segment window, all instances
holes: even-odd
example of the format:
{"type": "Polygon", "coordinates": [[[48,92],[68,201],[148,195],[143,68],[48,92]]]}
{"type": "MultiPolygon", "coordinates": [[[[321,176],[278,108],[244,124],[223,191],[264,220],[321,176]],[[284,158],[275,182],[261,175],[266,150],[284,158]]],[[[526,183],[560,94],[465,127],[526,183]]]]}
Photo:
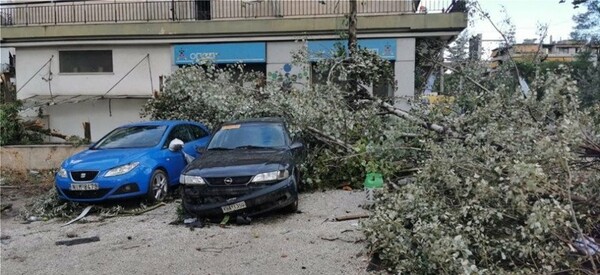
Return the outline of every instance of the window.
{"type": "MultiPolygon", "coordinates": [[[[379,98],[384,100],[388,100],[388,101],[394,98],[395,86],[395,82],[393,79],[389,81],[384,81],[386,80],[381,79],[379,83],[374,83],[373,86],[373,95],[379,98]]],[[[391,71],[394,72],[395,70],[395,64],[394,62],[390,62],[391,67],[391,71]]]]}
{"type": "MultiPolygon", "coordinates": [[[[319,63],[315,62],[311,62],[311,84],[315,85],[316,84],[326,85],[329,75],[329,71],[327,70],[323,70],[326,68],[320,68],[319,63]]],[[[345,85],[347,80],[336,71],[336,72],[331,75],[331,81],[334,83],[341,85],[345,85]]]]}
{"type": "Polygon", "coordinates": [[[195,140],[208,136],[209,134],[199,127],[194,125],[188,125],[189,131],[192,135],[192,139],[195,140]]]}
{"type": "Polygon", "coordinates": [[[174,139],[176,138],[181,140],[185,143],[186,143],[193,140],[188,130],[188,128],[183,125],[178,125],[173,129],[169,135],[169,137],[167,140],[166,146],[174,139]]]}
{"type": "Polygon", "coordinates": [[[85,50],[83,51],[59,51],[59,65],[61,73],[92,73],[113,72],[112,50],[85,50]]]}
{"type": "Polygon", "coordinates": [[[199,20],[210,20],[211,18],[211,1],[200,0],[196,0],[195,2],[196,6],[196,19],[199,20]]]}
{"type": "Polygon", "coordinates": [[[569,49],[567,48],[559,48],[559,53],[562,54],[567,54],[569,53],[569,49]]]}

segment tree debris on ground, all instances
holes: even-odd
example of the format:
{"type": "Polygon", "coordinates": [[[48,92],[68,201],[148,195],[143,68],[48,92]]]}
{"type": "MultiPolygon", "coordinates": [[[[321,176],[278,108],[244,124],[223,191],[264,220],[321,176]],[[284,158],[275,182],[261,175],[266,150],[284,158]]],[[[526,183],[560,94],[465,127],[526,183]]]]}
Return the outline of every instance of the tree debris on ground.
{"type": "Polygon", "coordinates": [[[88,243],[101,241],[99,240],[101,239],[97,236],[92,236],[94,237],[79,238],[66,240],[56,241],[55,244],[56,245],[58,246],[61,245],[69,246],[83,244],[88,243]]]}

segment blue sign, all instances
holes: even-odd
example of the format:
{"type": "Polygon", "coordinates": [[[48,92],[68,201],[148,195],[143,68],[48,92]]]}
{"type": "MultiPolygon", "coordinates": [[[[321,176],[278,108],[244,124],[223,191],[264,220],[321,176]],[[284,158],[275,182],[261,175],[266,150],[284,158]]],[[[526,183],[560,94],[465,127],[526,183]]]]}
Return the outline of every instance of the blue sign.
{"type": "Polygon", "coordinates": [[[188,44],[174,45],[174,60],[176,65],[183,65],[194,64],[202,60],[210,60],[214,63],[218,64],[229,63],[266,63],[266,42],[249,42],[247,43],[225,43],[203,44],[188,44]]]}
{"type": "MultiPolygon", "coordinates": [[[[381,58],[389,60],[396,60],[396,49],[397,47],[395,39],[358,39],[358,47],[365,48],[378,54],[381,58]]],[[[325,58],[330,58],[336,49],[335,43],[339,43],[347,52],[348,40],[319,40],[317,41],[308,41],[308,48],[310,55],[310,61],[316,61],[325,58]]]]}

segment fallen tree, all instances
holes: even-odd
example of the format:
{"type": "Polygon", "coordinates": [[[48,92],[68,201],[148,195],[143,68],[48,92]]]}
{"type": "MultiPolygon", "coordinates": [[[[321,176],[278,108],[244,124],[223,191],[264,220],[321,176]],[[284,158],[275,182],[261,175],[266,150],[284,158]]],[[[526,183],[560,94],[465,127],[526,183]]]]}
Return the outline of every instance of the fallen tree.
{"type": "Polygon", "coordinates": [[[566,71],[550,72],[531,84],[531,96],[524,98],[519,89],[509,84],[495,83],[496,88],[484,93],[475,84],[457,93],[456,103],[468,100],[469,104],[460,106],[461,111],[443,114],[433,111],[423,115],[434,121],[443,121],[463,137],[459,139],[431,139],[426,144],[431,154],[421,167],[413,182],[399,186],[379,197],[374,213],[364,227],[371,249],[383,262],[393,272],[415,274],[464,274],[479,273],[502,274],[539,274],[559,272],[597,274],[600,254],[584,254],[581,243],[589,238],[600,239],[600,206],[596,202],[600,194],[600,178],[596,154],[600,131],[589,111],[580,109],[576,83],[566,71]]]}

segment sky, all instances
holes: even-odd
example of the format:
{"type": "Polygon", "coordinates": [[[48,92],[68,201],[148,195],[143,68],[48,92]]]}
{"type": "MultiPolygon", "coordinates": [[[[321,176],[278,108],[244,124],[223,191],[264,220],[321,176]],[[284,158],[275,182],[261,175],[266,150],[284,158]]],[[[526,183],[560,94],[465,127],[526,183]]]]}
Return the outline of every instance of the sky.
{"type": "MultiPolygon", "coordinates": [[[[549,42],[550,35],[554,41],[568,39],[574,24],[572,16],[585,11],[585,7],[580,7],[575,10],[569,0],[562,4],[557,0],[479,0],[481,7],[487,12],[499,28],[503,25],[501,23],[506,16],[502,11],[502,7],[504,7],[507,15],[511,18],[512,23],[516,26],[516,39],[517,43],[523,42],[523,39],[532,38],[540,38],[536,32],[538,23],[547,23],[549,26],[548,31],[548,35],[545,42],[549,42]]],[[[484,20],[476,19],[468,28],[469,33],[473,35],[481,33],[484,41],[483,43],[484,51],[488,51],[498,46],[498,42],[485,40],[497,40],[502,38],[488,20],[484,20]]]]}

